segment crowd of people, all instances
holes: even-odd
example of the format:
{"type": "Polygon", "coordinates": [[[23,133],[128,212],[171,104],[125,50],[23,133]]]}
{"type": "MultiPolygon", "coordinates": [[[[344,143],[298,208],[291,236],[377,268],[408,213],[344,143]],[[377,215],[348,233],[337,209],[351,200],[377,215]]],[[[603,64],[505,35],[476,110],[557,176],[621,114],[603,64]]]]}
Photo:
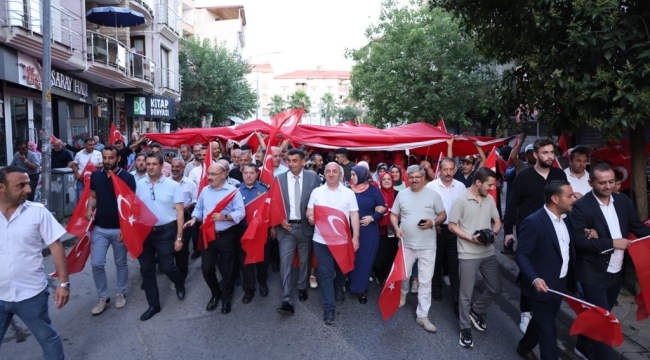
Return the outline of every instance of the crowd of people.
{"type": "MultiPolygon", "coordinates": [[[[211,293],[205,310],[230,314],[236,285],[242,284],[244,304],[252,303],[256,294],[267,297],[269,270],[279,273],[283,300],[276,311],[283,316],[295,314],[295,294],[299,301],[308,301],[308,288],[320,290],[324,325],[335,323],[336,306],[350,294],[366,305],[371,282],[384,285],[401,242],[408,279],[402,282],[399,307],[405,306],[408,292],[417,294],[416,323],[429,333],[438,331],[429,316],[431,300],[441,301],[444,283],[451,287],[452,311],[459,317],[459,346],[473,348],[472,330],[484,332],[489,328],[485,316],[503,286],[493,243],[504,228],[504,253],[514,255],[520,269],[522,338],[515,351],[527,360],[537,358],[532,350],[539,344],[542,359],[558,359],[555,320],[562,298],[548,293],[548,289],[574,292],[592,303],[611,311],[621,288],[624,251],[631,244],[626,235],[650,236],[650,230],[641,223],[628,196],[618,193],[619,175],[606,163],[589,163],[589,151],[581,145],[569,150],[565,170],[554,165],[562,153],[550,139],[540,139],[526,146],[522,135],[514,148],[504,147],[498,154],[511,163],[503,174],[484,166],[487,156],[477,144],[475,155],[453,157],[453,138],[448,141],[447,155],[440,159],[416,158],[389,152],[353,152],[343,147],[329,153],[292,145],[288,140],[268,149],[244,145],[224,150],[221,143],[182,145],[178,151],[163,153],[163,147],[134,134],[131,144],[102,145],[94,138],[85,139],[83,148],[70,155],[62,152],[71,147],[58,140],[53,144],[52,166],[71,167],[76,175],[78,196],[87,185],[91,189],[85,217],[95,220],[90,236],[92,273],[99,302],[89,311],[96,317],[112,304],[105,267],[108,248],[112,248],[116,269],[115,308],[123,308],[127,302],[127,251],[120,228],[121,209],[110,176],[120,177],[158,219],[146,239],[138,259],[148,306],[139,319],[146,321],[161,311],[156,273],[157,267],[172,281],[179,302],[185,298],[189,261],[200,258],[202,275],[211,293]],[[264,261],[247,265],[241,239],[247,228],[246,205],[268,191],[270,185],[259,181],[267,151],[272,156],[273,176],[282,194],[285,220],[269,229],[264,261]],[[327,234],[315,224],[314,210],[321,205],[338,210],[348,219],[355,256],[353,269],[344,273],[327,244],[327,234]],[[213,234],[217,239],[202,247],[200,223],[214,222],[213,234]],[[479,273],[484,285],[481,295],[472,298],[479,273]],[[501,208],[502,184],[507,184],[505,212],[501,208]],[[96,168],[85,183],[84,174],[89,162],[96,168]],[[227,198],[221,211],[212,211],[227,198]],[[204,174],[208,185],[200,188],[204,174]],[[205,163],[208,151],[213,163],[205,163]],[[496,200],[489,194],[498,188],[496,200]]],[[[57,240],[65,231],[40,204],[28,201],[35,188],[34,177],[37,159],[26,150],[26,144],[18,144],[19,156],[13,165],[0,170],[0,220],[8,230],[0,239],[0,339],[5,334],[12,315],[20,316],[41,344],[46,358],[58,359],[63,355],[62,343],[47,314],[47,284],[35,238],[43,239],[51,250],[60,282],[54,296],[59,308],[66,304],[70,290],[64,252],[57,240]],[[18,248],[7,247],[9,237],[21,244],[18,248]]],[[[606,344],[579,337],[575,351],[582,359],[612,359],[612,350],[606,344]]]]}

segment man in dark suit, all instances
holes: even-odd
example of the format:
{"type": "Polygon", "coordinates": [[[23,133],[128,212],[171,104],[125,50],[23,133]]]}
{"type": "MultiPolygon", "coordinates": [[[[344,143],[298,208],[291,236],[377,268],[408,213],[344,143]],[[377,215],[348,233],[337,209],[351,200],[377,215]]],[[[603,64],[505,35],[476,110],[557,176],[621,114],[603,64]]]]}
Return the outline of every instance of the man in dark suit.
{"type": "MultiPolygon", "coordinates": [[[[585,300],[610,311],[618,297],[622,284],[624,252],[631,243],[627,237],[630,232],[639,237],[650,236],[650,229],[646,228],[640,220],[630,199],[626,195],[613,193],[615,182],[615,173],[609,164],[601,163],[592,167],[589,176],[589,182],[592,188],[592,192],[586,194],[576,202],[570,217],[577,255],[576,268],[577,280],[582,284],[585,300]],[[598,238],[588,239],[585,235],[584,228],[594,229],[598,234],[598,238]]],[[[612,348],[603,343],[593,341],[593,347],[595,359],[613,359],[613,354],[612,348]]],[[[575,353],[585,355],[583,350],[588,342],[584,337],[579,337],[575,353]]]]}
{"type": "Polygon", "coordinates": [[[565,215],[570,212],[576,199],[568,181],[559,180],[548,182],[544,188],[545,205],[524,219],[519,226],[518,238],[519,242],[516,252],[516,261],[520,269],[522,294],[527,297],[533,314],[531,322],[517,348],[517,353],[527,359],[537,359],[532,350],[539,343],[541,359],[558,359],[558,353],[555,320],[563,298],[555,294],[548,293],[548,289],[564,292],[566,288],[566,281],[575,258],[575,251],[570,240],[570,229],[565,215]]]}
{"type": "Polygon", "coordinates": [[[283,301],[281,307],[276,310],[283,314],[294,314],[292,272],[294,255],[297,247],[299,258],[299,274],[296,286],[299,291],[299,301],[306,301],[308,297],[307,288],[309,275],[310,249],[314,228],[307,220],[306,213],[308,203],[312,190],[321,185],[316,172],[304,170],[305,154],[301,149],[291,149],[288,153],[288,161],[289,171],[277,176],[283,197],[286,219],[281,225],[271,229],[271,237],[277,236],[279,245],[280,267],[283,295],[283,301]]]}

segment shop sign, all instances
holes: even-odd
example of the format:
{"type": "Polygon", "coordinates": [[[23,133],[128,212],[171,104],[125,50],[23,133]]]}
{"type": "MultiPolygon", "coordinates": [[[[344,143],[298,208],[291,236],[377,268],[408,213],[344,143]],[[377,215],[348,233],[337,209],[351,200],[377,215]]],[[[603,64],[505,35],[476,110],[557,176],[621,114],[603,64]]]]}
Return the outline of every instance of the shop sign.
{"type": "Polygon", "coordinates": [[[175,103],[174,99],[166,97],[154,95],[153,96],[125,95],[126,111],[126,115],[134,117],[143,117],[167,119],[175,119],[175,103]]]}
{"type": "MultiPolygon", "coordinates": [[[[42,77],[43,69],[38,60],[34,58],[19,52],[18,54],[19,76],[19,83],[22,85],[33,88],[38,90],[42,90],[42,77]]],[[[88,84],[73,78],[53,69],[52,68],[51,79],[52,87],[61,89],[81,96],[82,97],[88,97],[88,84]]]]}

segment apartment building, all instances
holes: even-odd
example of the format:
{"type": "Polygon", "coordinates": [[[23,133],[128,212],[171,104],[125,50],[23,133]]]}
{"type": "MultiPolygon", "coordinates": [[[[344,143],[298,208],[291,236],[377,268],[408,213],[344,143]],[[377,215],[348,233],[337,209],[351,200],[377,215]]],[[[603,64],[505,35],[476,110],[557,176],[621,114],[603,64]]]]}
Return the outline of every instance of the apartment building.
{"type": "Polygon", "coordinates": [[[228,48],[236,51],[241,54],[246,43],[245,31],[246,29],[246,17],[245,10],[243,5],[214,5],[214,2],[205,0],[183,0],[183,23],[192,24],[193,34],[188,32],[186,36],[196,36],[213,40],[216,39],[219,43],[223,44],[228,48]],[[193,4],[188,4],[186,9],[185,1],[193,2],[193,4]],[[190,5],[195,8],[189,9],[190,5]]]}
{"type": "MultiPolygon", "coordinates": [[[[134,132],[161,131],[167,122],[175,117],[175,104],[180,100],[181,88],[178,61],[178,41],[182,34],[179,0],[51,0],[52,24],[52,108],[54,135],[70,143],[81,144],[83,139],[92,135],[109,136],[103,132],[113,121],[123,134],[134,132]],[[106,6],[127,8],[144,16],[144,24],[132,27],[104,27],[87,21],[86,14],[91,9],[106,6]]],[[[42,80],[42,32],[43,0],[0,0],[0,132],[4,138],[4,145],[0,145],[0,166],[10,164],[14,152],[13,143],[19,139],[38,141],[38,133],[42,126],[41,100],[42,80]]]]}
{"type": "Polygon", "coordinates": [[[273,95],[274,87],[273,89],[274,79],[274,71],[271,64],[266,63],[264,64],[250,64],[251,72],[246,77],[247,82],[258,95],[258,106],[251,118],[247,119],[248,120],[261,119],[268,122],[270,117],[270,108],[269,104],[273,95]]]}

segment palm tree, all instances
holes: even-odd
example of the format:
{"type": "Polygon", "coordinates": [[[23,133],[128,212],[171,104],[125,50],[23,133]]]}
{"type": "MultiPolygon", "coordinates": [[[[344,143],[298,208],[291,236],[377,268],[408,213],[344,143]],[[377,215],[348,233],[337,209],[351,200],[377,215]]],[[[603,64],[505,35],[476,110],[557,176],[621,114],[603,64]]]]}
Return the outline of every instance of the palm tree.
{"type": "Polygon", "coordinates": [[[273,116],[285,110],[286,109],[286,105],[281,95],[272,95],[274,96],[271,98],[271,102],[266,105],[270,108],[269,113],[270,116],[273,116]]]}
{"type": "Polygon", "coordinates": [[[328,92],[328,93],[324,94],[321,100],[321,116],[326,119],[326,125],[330,125],[330,118],[336,116],[339,110],[334,98],[334,94],[328,92]]]}
{"type": "Polygon", "coordinates": [[[306,113],[310,113],[311,102],[309,97],[304,90],[296,90],[290,97],[289,104],[289,108],[294,109],[298,109],[304,107],[306,113]]]}

